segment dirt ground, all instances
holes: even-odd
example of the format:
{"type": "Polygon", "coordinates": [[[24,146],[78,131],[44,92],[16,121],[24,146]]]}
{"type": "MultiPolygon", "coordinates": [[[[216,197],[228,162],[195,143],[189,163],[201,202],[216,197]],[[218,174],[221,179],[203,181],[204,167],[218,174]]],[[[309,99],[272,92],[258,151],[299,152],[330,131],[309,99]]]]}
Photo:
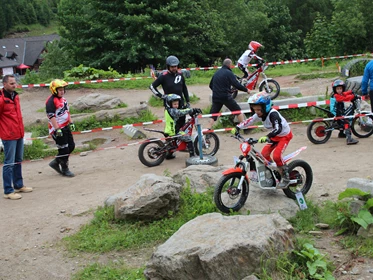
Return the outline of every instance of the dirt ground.
{"type": "MultiPolygon", "coordinates": [[[[178,153],[176,159],[164,162],[158,167],[150,168],[143,166],[137,158],[137,145],[115,148],[119,144],[137,142],[129,139],[118,130],[104,132],[76,135],[75,140],[78,145],[84,141],[100,138],[108,139],[101,147],[105,149],[89,153],[85,156],[75,155],[70,158],[70,167],[77,177],[71,178],[61,177],[47,165],[51,159],[23,163],[25,185],[33,187],[35,191],[23,195],[23,199],[16,201],[0,199],[0,217],[1,221],[0,232],[0,279],[70,279],[72,275],[91,262],[114,260],[123,260],[130,266],[138,267],[145,264],[152,252],[126,252],[100,256],[85,254],[70,256],[57,244],[62,238],[79,230],[80,226],[90,221],[94,209],[101,205],[107,197],[123,191],[136,182],[140,176],[146,173],[162,174],[166,171],[174,174],[179,170],[185,168],[186,153],[178,153]]],[[[336,200],[339,193],[344,190],[348,179],[353,177],[368,178],[372,177],[370,147],[373,138],[361,139],[359,144],[347,147],[344,139],[338,139],[336,132],[326,144],[316,145],[309,142],[306,135],[306,125],[293,125],[294,137],[285,153],[289,153],[302,146],[309,147],[298,156],[312,165],[314,176],[314,183],[308,195],[318,201],[329,200],[336,200]]],[[[364,258],[353,261],[349,254],[336,246],[330,233],[326,232],[319,240],[320,250],[330,253],[330,258],[342,269],[358,271],[359,275],[342,274],[336,279],[373,279],[373,274],[367,271],[373,269],[373,260],[364,258]]],[[[35,89],[25,90],[21,97],[23,116],[26,124],[45,119],[44,112],[36,112],[43,107],[49,93],[48,89],[35,89]]],[[[118,97],[130,106],[138,105],[142,101],[147,101],[151,95],[150,90],[99,90],[69,90],[66,97],[70,103],[83,94],[98,92],[110,94],[118,97]]],[[[322,79],[303,81],[297,81],[294,76],[275,78],[282,87],[299,86],[303,95],[316,95],[325,94],[326,88],[330,86],[332,79],[322,79]]],[[[219,133],[221,144],[217,156],[220,165],[230,165],[233,161],[233,156],[239,155],[238,142],[225,133],[219,133]]],[[[208,107],[210,91],[206,85],[188,86],[189,91],[201,98],[200,102],[193,106],[203,108],[208,107]]],[[[162,119],[163,115],[162,108],[152,111],[162,119]]],[[[279,190],[279,196],[284,194],[279,190]]]]}

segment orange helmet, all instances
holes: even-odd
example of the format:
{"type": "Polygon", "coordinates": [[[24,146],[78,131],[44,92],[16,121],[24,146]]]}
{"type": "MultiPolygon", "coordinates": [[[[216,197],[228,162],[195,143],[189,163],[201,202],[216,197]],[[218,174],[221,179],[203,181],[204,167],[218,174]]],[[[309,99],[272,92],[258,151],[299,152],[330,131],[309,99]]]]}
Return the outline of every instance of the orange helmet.
{"type": "Polygon", "coordinates": [[[263,46],[258,42],[256,41],[251,41],[248,46],[249,49],[254,51],[256,53],[259,48],[263,46]]]}
{"type": "Polygon", "coordinates": [[[50,90],[52,94],[53,95],[57,96],[58,92],[57,94],[57,89],[62,87],[63,88],[69,85],[68,84],[68,83],[64,81],[59,79],[56,79],[52,81],[51,82],[49,86],[50,90]]]}

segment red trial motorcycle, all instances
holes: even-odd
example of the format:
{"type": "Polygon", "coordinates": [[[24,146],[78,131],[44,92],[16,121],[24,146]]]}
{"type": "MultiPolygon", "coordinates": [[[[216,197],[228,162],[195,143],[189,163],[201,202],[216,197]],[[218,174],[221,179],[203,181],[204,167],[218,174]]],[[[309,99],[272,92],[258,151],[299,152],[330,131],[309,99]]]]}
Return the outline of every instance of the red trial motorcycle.
{"type": "MultiPolygon", "coordinates": [[[[160,165],[165,159],[167,154],[172,153],[178,151],[187,151],[187,143],[179,139],[180,137],[179,135],[170,137],[169,135],[162,131],[158,130],[144,128],[144,130],[152,132],[161,133],[164,137],[164,139],[154,138],[150,138],[145,142],[140,145],[138,152],[138,156],[140,160],[145,166],[152,167],[160,165]]],[[[203,134],[202,141],[202,151],[203,155],[208,155],[212,156],[216,154],[219,148],[220,142],[218,136],[213,132],[207,134],[203,134]]],[[[199,140],[197,132],[193,136],[193,128],[195,128],[197,114],[194,115],[191,115],[191,117],[180,130],[192,137],[193,141],[194,148],[196,155],[200,155],[199,146],[199,140]]]]}
{"type": "MultiPolygon", "coordinates": [[[[273,99],[277,98],[280,93],[280,86],[277,81],[271,78],[268,78],[264,72],[268,67],[268,65],[265,65],[265,61],[263,60],[259,60],[257,64],[257,66],[255,66],[256,70],[252,73],[251,73],[247,79],[247,80],[246,84],[243,84],[247,89],[251,90],[255,90],[260,75],[262,75],[263,80],[260,82],[259,87],[259,91],[264,91],[269,94],[271,99],[273,100],[273,99]]],[[[237,97],[238,91],[236,88],[232,87],[231,92],[232,96],[234,99],[237,97]]],[[[236,76],[238,80],[241,84],[243,83],[243,78],[236,76]]]]}
{"type": "MultiPolygon", "coordinates": [[[[245,139],[240,135],[232,136],[241,142],[240,147],[242,153],[236,161],[235,166],[229,169],[224,171],[222,176],[215,187],[214,196],[214,200],[216,205],[219,210],[225,213],[230,213],[230,211],[237,211],[243,207],[249,195],[249,186],[253,186],[268,190],[273,190],[277,188],[281,180],[281,176],[277,169],[276,163],[267,161],[259,151],[253,147],[259,140],[251,138],[245,139]]],[[[306,162],[302,160],[291,160],[307,147],[301,147],[301,148],[283,157],[284,162],[288,164],[288,169],[290,182],[286,189],[282,189],[286,196],[292,199],[296,199],[297,192],[301,192],[303,196],[310,190],[313,179],[313,173],[310,165],[306,162]]]]}

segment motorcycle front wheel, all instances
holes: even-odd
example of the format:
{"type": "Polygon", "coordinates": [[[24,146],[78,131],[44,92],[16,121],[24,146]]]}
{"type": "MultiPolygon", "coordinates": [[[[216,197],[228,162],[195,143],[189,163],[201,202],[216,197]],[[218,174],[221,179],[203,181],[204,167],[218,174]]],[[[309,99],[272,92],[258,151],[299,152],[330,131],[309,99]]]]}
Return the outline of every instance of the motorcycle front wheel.
{"type": "Polygon", "coordinates": [[[267,84],[265,81],[259,85],[259,91],[261,91],[265,90],[270,96],[271,100],[273,100],[278,97],[278,96],[280,93],[280,86],[277,81],[276,81],[272,79],[267,79],[267,84]]]}
{"type": "MultiPolygon", "coordinates": [[[[212,156],[216,154],[219,149],[220,145],[220,141],[218,135],[212,132],[213,133],[203,134],[202,143],[202,154],[204,155],[208,155],[212,156]]],[[[196,155],[200,155],[199,146],[199,137],[197,136],[194,141],[194,148],[196,155]]]]}
{"type": "Polygon", "coordinates": [[[329,122],[325,121],[322,121],[318,122],[313,122],[308,125],[307,130],[307,136],[310,141],[315,144],[323,144],[327,142],[330,139],[332,131],[327,131],[327,130],[330,126],[329,122]]]}
{"type": "Polygon", "coordinates": [[[216,185],[214,193],[214,201],[217,207],[221,212],[226,213],[230,213],[230,211],[237,211],[241,209],[244,205],[247,199],[249,192],[249,183],[245,177],[245,175],[239,172],[235,172],[222,176],[216,185]],[[240,181],[243,176],[243,181],[241,186],[239,186],[240,181]]]}
{"type": "Polygon", "coordinates": [[[366,138],[372,135],[373,133],[373,121],[371,116],[359,116],[361,117],[357,117],[352,120],[351,129],[352,133],[356,136],[360,138],[366,138]]]}
{"type": "Polygon", "coordinates": [[[152,138],[147,140],[149,140],[149,141],[141,144],[138,151],[138,156],[140,160],[145,166],[152,167],[160,165],[164,160],[166,156],[166,152],[162,150],[165,145],[162,141],[158,140],[159,141],[150,141],[156,139],[157,138],[152,138]]]}
{"type": "Polygon", "coordinates": [[[311,188],[313,180],[313,174],[311,166],[306,162],[302,160],[294,160],[288,165],[289,173],[289,180],[296,180],[297,182],[289,185],[287,189],[283,189],[283,191],[287,197],[295,200],[296,198],[295,194],[300,191],[305,196],[311,188]]]}

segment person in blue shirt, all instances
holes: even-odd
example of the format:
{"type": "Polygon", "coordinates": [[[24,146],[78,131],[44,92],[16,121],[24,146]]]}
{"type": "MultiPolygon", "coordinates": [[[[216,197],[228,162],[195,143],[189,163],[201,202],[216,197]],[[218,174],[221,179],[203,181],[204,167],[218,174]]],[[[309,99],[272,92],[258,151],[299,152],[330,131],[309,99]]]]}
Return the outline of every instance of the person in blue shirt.
{"type": "Polygon", "coordinates": [[[367,100],[371,99],[371,110],[373,113],[373,101],[372,103],[373,97],[373,60],[371,60],[366,66],[364,70],[363,79],[362,77],[361,85],[362,95],[366,97],[367,100]],[[368,84],[370,89],[368,93],[368,91],[368,84]]]}

